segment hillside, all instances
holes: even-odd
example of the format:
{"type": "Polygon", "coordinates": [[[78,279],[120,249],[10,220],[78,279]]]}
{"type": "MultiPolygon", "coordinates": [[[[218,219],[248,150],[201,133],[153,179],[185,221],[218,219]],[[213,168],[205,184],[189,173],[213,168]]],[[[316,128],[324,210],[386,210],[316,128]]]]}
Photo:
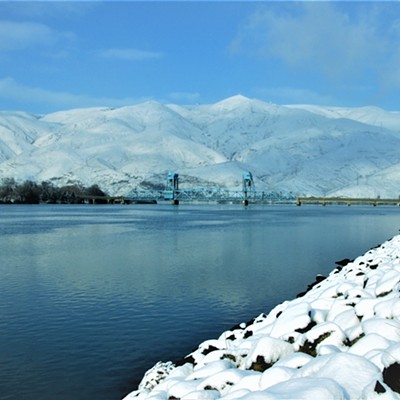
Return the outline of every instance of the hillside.
{"type": "Polygon", "coordinates": [[[386,111],[375,107],[353,108],[325,107],[309,105],[276,105],[240,96],[235,96],[214,104],[192,106],[164,105],[153,101],[116,109],[103,107],[63,111],[42,116],[19,112],[0,112],[0,178],[12,177],[20,181],[28,179],[40,182],[49,180],[57,185],[80,182],[86,185],[97,184],[111,194],[127,194],[135,188],[163,185],[168,171],[179,172],[182,187],[215,185],[230,188],[240,188],[242,171],[252,171],[257,190],[291,192],[300,195],[339,195],[369,197],[399,197],[400,190],[400,113],[386,111]]]}

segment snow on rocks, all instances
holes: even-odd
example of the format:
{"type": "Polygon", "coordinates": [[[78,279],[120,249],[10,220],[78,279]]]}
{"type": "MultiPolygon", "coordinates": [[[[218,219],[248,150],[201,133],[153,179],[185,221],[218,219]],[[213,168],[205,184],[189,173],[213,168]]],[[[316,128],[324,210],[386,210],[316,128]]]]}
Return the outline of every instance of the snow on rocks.
{"type": "Polygon", "coordinates": [[[159,362],[145,374],[137,390],[126,396],[124,400],[223,399],[253,400],[308,399],[365,399],[370,400],[400,399],[400,235],[352,261],[346,259],[326,278],[319,276],[306,292],[291,301],[286,301],[272,309],[268,315],[262,314],[247,323],[242,323],[225,332],[217,339],[205,341],[192,353],[176,364],[159,362]]]}

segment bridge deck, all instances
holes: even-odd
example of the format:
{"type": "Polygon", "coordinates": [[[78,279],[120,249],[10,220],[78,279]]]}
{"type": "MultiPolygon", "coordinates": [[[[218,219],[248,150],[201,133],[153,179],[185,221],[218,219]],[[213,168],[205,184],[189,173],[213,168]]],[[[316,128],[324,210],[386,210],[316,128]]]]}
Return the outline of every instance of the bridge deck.
{"type": "Polygon", "coordinates": [[[381,205],[395,205],[400,206],[400,199],[391,199],[369,198],[352,198],[330,197],[298,197],[295,203],[299,206],[304,203],[317,204],[327,205],[328,204],[345,204],[349,205],[356,204],[369,204],[374,206],[381,205]]]}

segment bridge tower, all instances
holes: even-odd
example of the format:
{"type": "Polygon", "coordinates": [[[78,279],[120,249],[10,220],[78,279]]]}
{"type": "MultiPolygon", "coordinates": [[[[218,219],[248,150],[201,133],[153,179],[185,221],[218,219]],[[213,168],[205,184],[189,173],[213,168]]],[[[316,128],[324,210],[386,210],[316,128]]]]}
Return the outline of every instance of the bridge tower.
{"type": "Polygon", "coordinates": [[[178,201],[177,196],[179,193],[179,176],[178,174],[173,172],[169,172],[167,178],[166,184],[166,188],[164,191],[164,200],[170,200],[172,204],[177,205],[179,204],[179,199],[178,201]]]}
{"type": "Polygon", "coordinates": [[[255,190],[253,178],[251,172],[244,172],[242,176],[242,184],[243,198],[243,202],[242,200],[243,205],[247,206],[249,203],[248,197],[250,193],[255,193],[255,190]]]}

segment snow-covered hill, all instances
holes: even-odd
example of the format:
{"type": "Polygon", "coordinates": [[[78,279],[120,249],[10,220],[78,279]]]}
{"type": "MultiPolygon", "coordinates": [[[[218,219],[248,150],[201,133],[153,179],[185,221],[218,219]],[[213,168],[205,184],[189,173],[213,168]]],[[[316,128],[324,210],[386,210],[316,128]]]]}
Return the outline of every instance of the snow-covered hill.
{"type": "Polygon", "coordinates": [[[179,173],[182,187],[213,185],[230,188],[240,188],[242,171],[252,171],[257,190],[291,192],[300,195],[341,195],[363,197],[399,197],[400,190],[400,113],[386,111],[375,107],[353,108],[325,107],[309,105],[281,106],[239,96],[235,96],[214,104],[193,106],[163,105],[154,101],[121,108],[92,108],[64,111],[41,116],[20,112],[0,112],[0,178],[31,179],[39,182],[51,179],[56,185],[79,182],[85,185],[98,184],[111,194],[127,194],[137,187],[147,187],[152,184],[163,185],[167,172],[172,170],[179,173]]]}

